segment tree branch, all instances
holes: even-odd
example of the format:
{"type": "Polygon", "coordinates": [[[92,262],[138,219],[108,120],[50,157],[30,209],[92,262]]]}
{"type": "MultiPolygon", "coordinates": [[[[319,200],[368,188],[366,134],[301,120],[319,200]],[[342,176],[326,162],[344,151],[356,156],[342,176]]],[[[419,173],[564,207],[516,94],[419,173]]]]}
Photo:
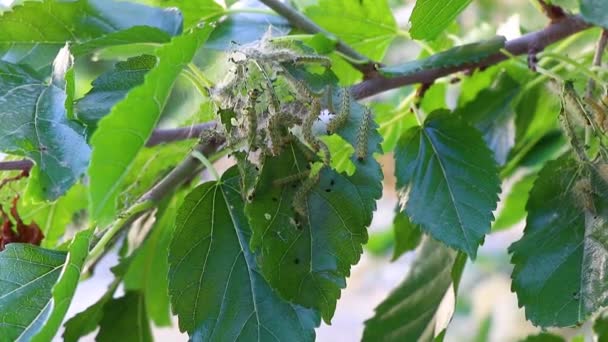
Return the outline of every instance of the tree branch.
{"type": "MultiPolygon", "coordinates": [[[[259,0],[264,4],[286,19],[293,26],[300,29],[305,32],[312,34],[322,33],[332,37],[333,35],[325,30],[301,13],[288,5],[283,3],[278,0],[259,0]]],[[[359,53],[351,47],[340,40],[337,39],[336,50],[351,58],[353,60],[347,60],[351,65],[362,73],[366,79],[376,76],[376,63],[365,56],[359,53]]]]}
{"type": "MultiPolygon", "coordinates": [[[[507,55],[500,52],[489,56],[477,62],[464,64],[452,67],[439,67],[425,70],[405,76],[391,78],[387,78],[380,75],[362,82],[351,87],[351,91],[355,99],[362,99],[392,89],[398,88],[407,85],[419,83],[433,83],[436,79],[461,71],[485,67],[496,64],[509,58],[507,55]]],[[[539,51],[552,44],[574,34],[592,27],[591,25],[583,21],[580,16],[567,16],[562,19],[552,23],[544,29],[527,34],[519,38],[511,40],[506,42],[505,48],[511,55],[522,55],[527,54],[532,49],[539,51]]]]}
{"type": "MultiPolygon", "coordinates": [[[[214,121],[208,122],[188,127],[184,127],[169,129],[156,129],[152,134],[146,144],[147,147],[152,147],[161,144],[184,140],[199,138],[203,132],[214,129],[218,124],[214,121]]],[[[33,162],[27,159],[15,161],[0,161],[0,171],[28,171],[34,166],[33,162]]]]}

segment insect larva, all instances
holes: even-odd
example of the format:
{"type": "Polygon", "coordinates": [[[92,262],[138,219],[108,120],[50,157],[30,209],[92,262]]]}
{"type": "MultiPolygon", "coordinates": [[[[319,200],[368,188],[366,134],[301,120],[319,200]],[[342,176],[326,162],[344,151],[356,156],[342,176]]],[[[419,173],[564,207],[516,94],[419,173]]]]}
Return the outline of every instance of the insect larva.
{"type": "Polygon", "coordinates": [[[300,181],[306,178],[310,175],[310,171],[306,170],[308,171],[303,171],[286,177],[275,180],[273,183],[274,186],[280,186],[284,185],[298,181],[300,181]]]}
{"type": "Polygon", "coordinates": [[[249,92],[248,104],[244,111],[247,119],[247,132],[248,142],[251,148],[255,147],[255,142],[257,134],[257,116],[255,107],[256,107],[258,97],[260,93],[258,89],[254,89],[249,92]]]}
{"type": "Polygon", "coordinates": [[[584,98],[586,104],[591,108],[595,122],[596,125],[602,128],[603,128],[604,132],[608,130],[608,126],[606,121],[606,117],[605,108],[603,108],[601,104],[588,97],[584,98]]]}
{"type": "Polygon", "coordinates": [[[273,155],[277,155],[280,153],[283,142],[283,138],[281,130],[281,126],[280,124],[282,116],[277,114],[270,117],[268,121],[268,126],[267,128],[271,142],[271,150],[273,155]]]}
{"type": "Polygon", "coordinates": [[[305,101],[309,101],[314,98],[318,98],[324,93],[322,92],[317,93],[311,90],[305,82],[305,81],[294,78],[289,72],[285,70],[282,74],[284,75],[286,80],[295,91],[300,98],[305,101]]]}
{"type": "Polygon", "coordinates": [[[326,68],[332,67],[331,66],[331,59],[327,57],[318,55],[301,55],[303,56],[299,56],[295,57],[294,62],[297,64],[319,64],[326,68]]]}
{"type": "Polygon", "coordinates": [[[592,121],[589,115],[584,108],[580,102],[578,95],[575,90],[571,82],[566,82],[563,88],[562,97],[567,109],[567,113],[571,113],[575,115],[575,118],[585,125],[592,125],[592,121]]]}
{"type": "Polygon", "coordinates": [[[593,191],[590,180],[588,178],[584,178],[577,181],[574,186],[572,191],[573,191],[576,203],[582,206],[582,209],[586,210],[591,213],[595,215],[596,213],[596,209],[594,203],[593,195],[593,191]]]}
{"type": "Polygon", "coordinates": [[[317,100],[313,100],[311,107],[308,113],[305,117],[303,123],[302,128],[304,140],[317,152],[318,150],[317,138],[314,136],[312,131],[314,123],[317,119],[320,111],[320,102],[317,100]]]}
{"type": "Polygon", "coordinates": [[[350,115],[351,97],[350,93],[347,89],[343,89],[341,95],[341,104],[340,111],[330,122],[327,127],[328,134],[334,133],[346,124],[350,115]]]}
{"type": "Polygon", "coordinates": [[[300,186],[295,193],[293,199],[293,205],[295,212],[302,217],[306,218],[308,213],[307,206],[307,199],[308,195],[313,188],[318,182],[320,178],[320,173],[317,173],[312,176],[306,179],[300,186]]]}
{"type": "Polygon", "coordinates": [[[368,137],[371,124],[372,117],[371,112],[368,108],[365,108],[360,127],[358,132],[357,139],[356,153],[358,161],[362,161],[367,158],[368,150],[368,137]]]}
{"type": "Polygon", "coordinates": [[[570,143],[574,150],[577,156],[580,161],[588,161],[588,159],[582,144],[576,135],[573,128],[568,116],[565,110],[565,105],[562,100],[562,107],[559,116],[560,122],[562,126],[564,132],[569,139],[570,143]]]}

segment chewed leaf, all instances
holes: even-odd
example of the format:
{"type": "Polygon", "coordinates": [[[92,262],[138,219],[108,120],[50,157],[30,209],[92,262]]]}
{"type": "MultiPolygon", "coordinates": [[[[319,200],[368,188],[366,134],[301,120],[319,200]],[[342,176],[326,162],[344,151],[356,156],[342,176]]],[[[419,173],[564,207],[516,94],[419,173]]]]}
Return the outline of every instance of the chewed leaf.
{"type": "Polygon", "coordinates": [[[309,165],[305,155],[295,145],[291,145],[279,156],[266,158],[251,201],[246,207],[253,233],[250,245],[258,256],[258,262],[261,272],[275,290],[285,298],[300,305],[319,310],[326,322],[330,321],[342,288],[346,285],[345,280],[350,274],[350,267],[359,260],[363,245],[367,240],[367,227],[371,221],[372,209],[371,203],[375,203],[372,193],[367,187],[366,177],[357,172],[351,177],[336,172],[324,166],[316,176],[312,175],[308,179],[286,184],[278,184],[274,181],[307,171],[309,165]]]}
{"type": "Polygon", "coordinates": [[[520,240],[512,244],[509,250],[513,255],[511,261],[514,265],[512,276],[513,282],[512,289],[517,293],[519,304],[525,307],[526,316],[534,325],[549,326],[569,326],[581,323],[599,308],[608,304],[608,235],[608,201],[605,180],[592,168],[578,164],[570,153],[547,164],[541,171],[531,191],[526,208],[528,212],[524,234],[520,240]]]}

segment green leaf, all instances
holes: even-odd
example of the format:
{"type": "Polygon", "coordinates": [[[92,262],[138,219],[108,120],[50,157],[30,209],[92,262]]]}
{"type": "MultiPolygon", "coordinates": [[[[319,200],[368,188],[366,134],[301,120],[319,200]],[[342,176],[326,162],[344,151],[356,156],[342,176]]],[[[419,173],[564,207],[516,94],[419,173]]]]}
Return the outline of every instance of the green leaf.
{"type": "Polygon", "coordinates": [[[366,1],[350,0],[320,0],[318,5],[307,7],[304,12],[321,27],[334,34],[362,54],[374,60],[382,60],[390,44],[397,35],[398,29],[387,0],[366,1]]]}
{"type": "Polygon", "coordinates": [[[406,252],[415,250],[421,242],[423,234],[419,226],[412,224],[408,216],[404,213],[398,210],[393,221],[393,228],[395,243],[392,260],[394,261],[406,252]]]}
{"type": "Polygon", "coordinates": [[[608,316],[606,311],[605,311],[599,315],[595,320],[594,324],[593,325],[593,330],[595,334],[597,337],[597,341],[604,342],[608,339],[608,316]]]}
{"type": "Polygon", "coordinates": [[[258,272],[254,257],[248,245],[251,232],[244,214],[237,169],[233,167],[224,174],[222,181],[205,183],[194,189],[185,199],[177,215],[175,232],[169,250],[169,288],[173,310],[178,315],[180,330],[188,332],[194,341],[231,341],[240,339],[251,341],[283,340],[288,341],[314,341],[314,326],[319,325],[312,310],[305,310],[284,301],[274,292],[258,272]]]}
{"type": "Polygon", "coordinates": [[[70,246],[68,253],[48,250],[25,244],[9,244],[4,251],[0,253],[0,307],[2,314],[2,322],[0,322],[0,336],[12,341],[48,341],[52,339],[60,326],[73,296],[80,277],[80,270],[87,255],[91,235],[91,231],[84,231],[76,235],[70,246]]]}
{"type": "Polygon", "coordinates": [[[476,62],[491,55],[499,52],[504,46],[506,40],[501,35],[490,40],[458,46],[424,59],[411,61],[403,64],[379,68],[379,72],[386,77],[401,77],[425,70],[439,68],[454,67],[465,64],[476,62]]]}
{"type": "MultiPolygon", "coordinates": [[[[169,271],[169,267],[167,257],[165,251],[168,251],[170,242],[174,231],[177,206],[180,200],[176,198],[169,205],[165,205],[165,208],[161,207],[157,213],[156,221],[149,236],[137,252],[130,263],[128,271],[124,278],[124,282],[126,290],[139,290],[144,296],[146,310],[151,320],[158,326],[167,326],[171,325],[169,292],[167,275],[169,271]],[[158,252],[163,250],[163,254],[158,252]]],[[[176,197],[184,197],[177,195],[176,197]]]]}
{"type": "Polygon", "coordinates": [[[504,204],[501,210],[500,210],[492,227],[492,231],[500,231],[511,227],[525,218],[527,213],[525,207],[531,190],[537,175],[536,173],[532,173],[521,178],[512,186],[509,193],[504,200],[504,204]]]}
{"type": "Polygon", "coordinates": [[[29,65],[39,70],[48,66],[59,49],[67,42],[75,44],[75,53],[83,54],[100,47],[144,42],[149,43],[158,43],[168,40],[168,36],[178,35],[181,31],[182,23],[181,13],[172,9],[162,9],[121,1],[95,0],[60,1],[46,0],[42,1],[26,1],[1,14],[0,31],[4,33],[0,38],[0,59],[9,62],[29,65]]]}
{"type": "Polygon", "coordinates": [[[345,279],[350,273],[350,267],[359,260],[363,245],[367,240],[367,231],[375,205],[376,184],[370,184],[366,174],[358,168],[352,178],[324,167],[319,172],[319,181],[315,183],[300,204],[305,212],[303,217],[294,211],[294,195],[300,188],[298,182],[278,186],[273,181],[304,172],[310,165],[300,148],[291,143],[279,156],[265,158],[255,190],[252,202],[247,205],[246,210],[253,232],[251,246],[257,255],[262,274],[282,297],[295,303],[321,311],[324,321],[329,322],[334,312],[340,289],[345,287],[345,279]]]}
{"type": "Polygon", "coordinates": [[[0,323],[0,336],[7,341],[29,341],[40,329],[41,322],[37,320],[40,314],[49,312],[48,305],[52,297],[51,291],[61,272],[66,258],[66,253],[48,250],[25,244],[9,244],[4,251],[0,253],[0,304],[0,312],[2,312],[2,319],[0,323]]]}
{"type": "Polygon", "coordinates": [[[417,39],[433,40],[435,38],[450,25],[455,18],[467,7],[471,0],[417,0],[410,18],[411,25],[410,32],[412,38],[417,39]]]}
{"type": "Polygon", "coordinates": [[[392,151],[395,147],[402,133],[409,129],[418,125],[415,115],[407,109],[395,108],[395,106],[383,103],[374,103],[372,107],[375,113],[375,119],[380,127],[378,129],[383,139],[382,148],[385,151],[392,151]]]}
{"type": "Polygon", "coordinates": [[[465,252],[472,258],[476,257],[477,248],[489,231],[493,217],[492,212],[496,207],[500,185],[496,164],[480,133],[455,116],[446,111],[435,111],[428,116],[423,127],[416,127],[409,130],[402,136],[395,150],[397,187],[403,191],[402,200],[407,199],[405,210],[413,223],[418,225],[434,237],[450,246],[465,252]]]}
{"type": "Polygon", "coordinates": [[[527,318],[536,325],[547,326],[569,326],[581,323],[591,314],[600,307],[608,304],[608,281],[606,269],[608,244],[606,234],[607,229],[608,201],[606,197],[606,182],[588,165],[579,165],[569,153],[555,161],[550,162],[541,170],[532,190],[526,207],[528,212],[526,226],[523,237],[509,248],[514,266],[512,277],[512,288],[517,294],[520,306],[524,306],[527,318]]]}
{"type": "Polygon", "coordinates": [[[87,167],[90,150],[82,134],[84,129],[79,124],[68,119],[65,103],[68,96],[65,89],[66,85],[64,77],[71,65],[71,57],[65,48],[56,59],[56,66],[50,83],[27,68],[0,61],[0,101],[4,122],[0,127],[0,150],[8,153],[25,156],[37,163],[33,173],[35,181],[30,181],[31,191],[37,197],[55,200],[72,186],[80,177],[87,167]]]}
{"type": "Polygon", "coordinates": [[[455,299],[459,282],[466,259],[464,253],[459,253],[432,239],[426,238],[416,259],[407,277],[375,310],[375,316],[365,322],[363,341],[431,341],[445,329],[450,321],[440,321],[439,313],[440,305],[445,300],[451,300],[451,308],[455,303],[455,299]]]}
{"type": "Polygon", "coordinates": [[[96,126],[98,121],[110,112],[114,105],[123,99],[128,92],[134,87],[143,83],[145,75],[155,66],[157,61],[156,57],[148,55],[143,55],[130,58],[126,61],[118,62],[113,69],[104,73],[92,82],[92,89],[82,98],[77,101],[75,105],[75,109],[77,118],[88,126],[90,133],[96,126]]]}
{"type": "Polygon", "coordinates": [[[481,91],[474,100],[459,108],[455,112],[483,133],[483,137],[488,146],[494,153],[495,159],[499,165],[503,165],[507,160],[508,155],[515,142],[515,122],[514,111],[511,104],[515,97],[519,94],[520,88],[519,84],[505,73],[501,73],[497,77],[495,84],[488,88],[481,91]]]}
{"type": "Polygon", "coordinates": [[[154,68],[146,74],[144,83],[130,91],[123,100],[113,107],[111,112],[99,122],[98,127],[91,139],[92,150],[91,163],[88,172],[90,179],[90,213],[93,219],[102,224],[107,223],[113,216],[116,206],[116,199],[123,181],[137,155],[151,134],[156,125],[171,90],[173,83],[185,65],[189,64],[197,50],[206,40],[213,28],[208,26],[175,38],[171,42],[157,50],[158,62],[154,68]]]}
{"type": "Polygon", "coordinates": [[[239,14],[232,15],[218,24],[216,29],[214,30],[204,48],[225,51],[230,51],[234,49],[235,44],[242,45],[256,41],[260,39],[270,31],[272,37],[277,37],[286,35],[290,32],[291,28],[286,20],[282,17],[270,14],[239,14]]]}
{"type": "Polygon", "coordinates": [[[140,341],[142,342],[153,341],[152,334],[145,306],[144,296],[140,293],[132,291],[128,291],[123,297],[116,299],[112,299],[103,306],[103,317],[100,322],[99,328],[99,332],[95,340],[99,342],[130,341],[140,341]]]}
{"type": "Polygon", "coordinates": [[[591,23],[595,25],[601,26],[608,29],[608,2],[601,0],[580,0],[580,8],[581,14],[584,20],[591,23]]]}
{"type": "Polygon", "coordinates": [[[106,303],[111,300],[119,283],[115,281],[115,282],[111,284],[110,289],[96,302],[85,310],[77,314],[68,320],[65,324],[65,329],[62,336],[65,342],[77,342],[83,337],[95,331],[103,317],[103,310],[106,303]]]}
{"type": "Polygon", "coordinates": [[[146,3],[156,6],[169,7],[177,7],[183,15],[185,28],[189,28],[198,23],[202,19],[210,19],[221,15],[225,10],[219,3],[214,0],[189,0],[185,1],[183,0],[146,0],[146,3]]]}

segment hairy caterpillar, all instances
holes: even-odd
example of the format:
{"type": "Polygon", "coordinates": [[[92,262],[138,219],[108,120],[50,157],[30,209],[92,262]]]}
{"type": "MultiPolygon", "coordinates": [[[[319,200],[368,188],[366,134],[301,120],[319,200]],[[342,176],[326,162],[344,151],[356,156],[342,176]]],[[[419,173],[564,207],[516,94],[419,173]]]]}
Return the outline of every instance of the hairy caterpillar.
{"type": "Polygon", "coordinates": [[[588,178],[584,178],[577,181],[574,186],[572,190],[575,198],[575,202],[579,205],[583,207],[580,208],[586,210],[592,214],[596,215],[596,209],[594,204],[592,184],[588,178]]]}
{"type": "Polygon", "coordinates": [[[340,111],[331,121],[327,126],[327,130],[328,134],[334,133],[346,124],[350,115],[351,99],[351,94],[347,89],[343,89],[341,93],[341,104],[340,111]]]}
{"type": "Polygon", "coordinates": [[[277,114],[270,117],[268,121],[268,127],[267,127],[272,146],[271,147],[272,154],[275,155],[279,154],[281,150],[281,146],[283,142],[283,138],[281,132],[281,126],[280,124],[282,116],[277,114]]]}
{"type": "Polygon", "coordinates": [[[309,101],[314,98],[319,98],[324,92],[318,92],[320,93],[315,92],[309,88],[305,81],[294,78],[289,72],[285,70],[283,74],[285,78],[291,87],[295,90],[296,94],[300,98],[305,101],[309,101]]]}
{"type": "Polygon", "coordinates": [[[314,99],[311,108],[309,112],[306,116],[304,120],[302,128],[304,140],[317,152],[320,150],[323,152],[324,163],[328,165],[330,161],[330,155],[329,148],[325,144],[325,143],[315,136],[312,131],[314,123],[317,119],[321,109],[321,105],[319,99],[314,99]]]}
{"type": "Polygon", "coordinates": [[[356,153],[358,161],[362,161],[367,158],[368,150],[368,137],[371,124],[372,117],[371,112],[368,108],[365,108],[360,127],[358,132],[357,139],[356,153]]]}
{"type": "Polygon", "coordinates": [[[331,59],[327,57],[318,55],[304,55],[302,56],[296,56],[294,60],[295,64],[319,64],[326,68],[332,67],[331,66],[331,59]]]}
{"type": "Polygon", "coordinates": [[[289,176],[278,179],[273,181],[273,185],[276,186],[280,186],[295,182],[300,181],[306,178],[310,175],[310,171],[308,169],[307,171],[303,171],[289,176]]]}
{"type": "Polygon", "coordinates": [[[320,178],[320,173],[317,173],[312,176],[306,179],[300,186],[295,193],[293,199],[293,206],[296,213],[305,218],[307,217],[308,210],[307,209],[307,197],[310,192],[313,188],[318,182],[320,178]]]}
{"type": "Polygon", "coordinates": [[[605,107],[604,109],[601,104],[588,97],[585,97],[584,99],[587,105],[591,108],[594,115],[593,115],[595,122],[596,125],[600,127],[604,130],[604,132],[608,130],[608,122],[606,119],[605,107]]]}
{"type": "Polygon", "coordinates": [[[573,127],[565,110],[565,105],[562,100],[562,107],[559,116],[560,122],[566,135],[569,139],[572,146],[576,154],[580,161],[588,161],[586,153],[578,137],[577,137],[573,127]]]}
{"type": "Polygon", "coordinates": [[[248,104],[244,111],[247,119],[247,137],[250,148],[255,150],[255,142],[257,134],[257,124],[258,120],[256,110],[255,108],[257,103],[257,100],[260,94],[260,90],[254,89],[249,92],[248,104]]]}
{"type": "Polygon", "coordinates": [[[574,114],[576,118],[583,124],[588,125],[592,125],[593,121],[580,102],[577,94],[571,82],[565,82],[562,95],[564,106],[568,109],[572,109],[567,112],[574,114]]]}

